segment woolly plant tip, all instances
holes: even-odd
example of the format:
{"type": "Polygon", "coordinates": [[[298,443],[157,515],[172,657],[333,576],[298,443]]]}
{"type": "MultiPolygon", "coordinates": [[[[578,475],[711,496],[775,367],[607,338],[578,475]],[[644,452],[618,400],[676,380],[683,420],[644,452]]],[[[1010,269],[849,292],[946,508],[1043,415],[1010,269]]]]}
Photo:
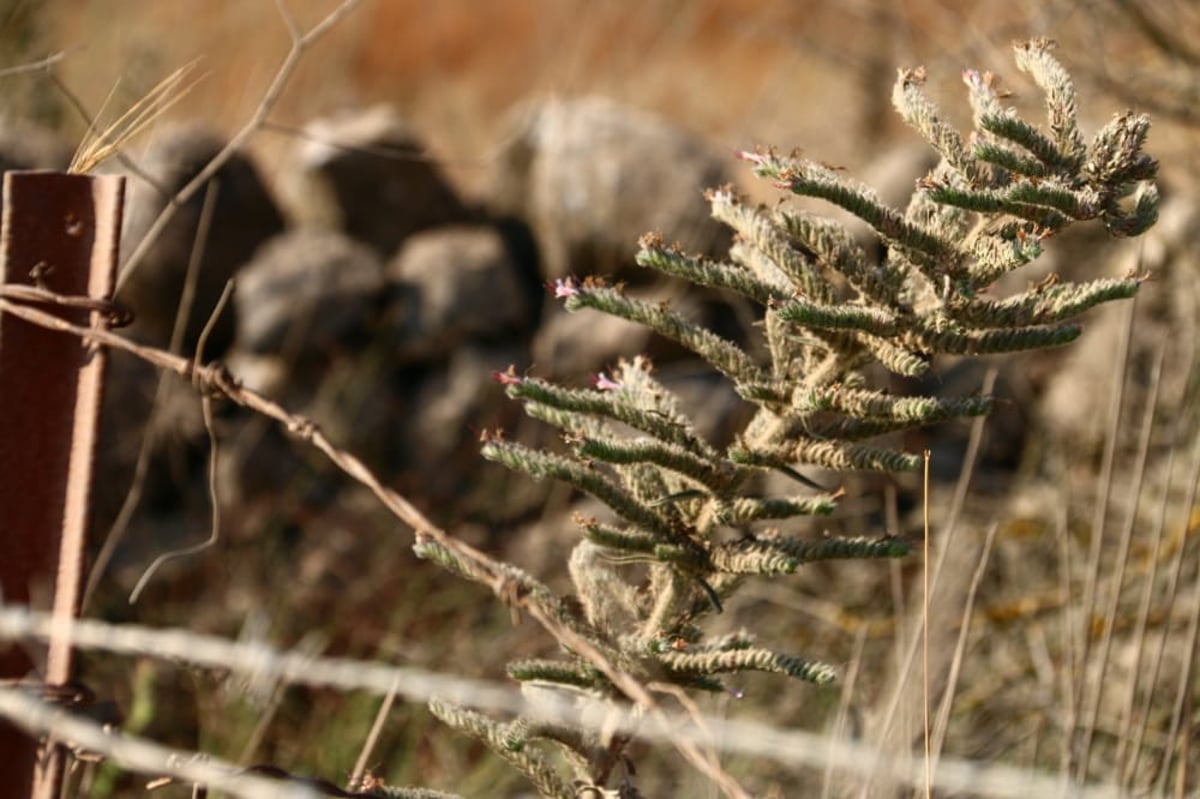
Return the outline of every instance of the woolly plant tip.
{"type": "Polygon", "coordinates": [[[544,796],[566,799],[576,796],[573,787],[556,772],[539,753],[532,751],[516,742],[520,738],[513,735],[515,725],[498,722],[478,713],[441,700],[432,700],[428,707],[435,717],[454,728],[471,735],[486,744],[491,750],[514,766],[530,780],[544,796]]]}
{"type": "Polygon", "coordinates": [[[837,679],[837,669],[827,664],[761,649],[737,649],[717,652],[669,652],[659,656],[664,665],[672,671],[684,674],[710,675],[722,672],[759,671],[779,673],[817,684],[827,684],[837,679]]]}

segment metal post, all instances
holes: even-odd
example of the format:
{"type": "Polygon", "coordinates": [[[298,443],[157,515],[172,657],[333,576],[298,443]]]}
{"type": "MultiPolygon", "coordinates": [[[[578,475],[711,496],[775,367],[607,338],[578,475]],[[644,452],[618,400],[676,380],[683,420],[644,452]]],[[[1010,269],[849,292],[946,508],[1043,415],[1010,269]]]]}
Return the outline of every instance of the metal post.
{"type": "MultiPolygon", "coordinates": [[[[55,616],[68,623],[78,611],[105,352],[73,337],[0,313],[0,587],[5,602],[23,604],[49,597],[55,616]]],[[[4,177],[4,197],[0,235],[0,266],[4,285],[35,285],[59,294],[110,301],[115,281],[124,181],[116,176],[95,177],[43,172],[9,172],[4,177]]],[[[58,799],[66,753],[57,745],[42,746],[0,721],[0,799],[58,799]]],[[[71,681],[72,651],[62,636],[51,640],[44,662],[30,648],[0,645],[0,678],[36,680],[52,687],[71,681]]],[[[107,325],[107,316],[93,310],[48,304],[43,308],[77,324],[107,325]]]]}

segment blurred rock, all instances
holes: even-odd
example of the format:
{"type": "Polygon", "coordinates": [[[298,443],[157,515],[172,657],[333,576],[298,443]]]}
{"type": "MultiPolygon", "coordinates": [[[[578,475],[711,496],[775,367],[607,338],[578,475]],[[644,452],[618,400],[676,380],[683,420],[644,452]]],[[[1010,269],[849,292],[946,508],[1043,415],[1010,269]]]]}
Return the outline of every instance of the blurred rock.
{"type": "Polygon", "coordinates": [[[504,238],[494,228],[459,226],[420,233],[410,238],[387,266],[390,295],[383,325],[396,347],[396,358],[409,361],[439,359],[468,339],[495,338],[528,332],[538,320],[519,266],[510,256],[504,238]]]}
{"type": "Polygon", "coordinates": [[[72,147],[57,132],[18,120],[0,119],[0,171],[45,169],[66,171],[72,157],[72,147]]]}
{"type": "MultiPolygon", "coordinates": [[[[906,210],[914,192],[916,181],[935,168],[939,160],[936,151],[924,142],[889,148],[866,165],[861,175],[857,176],[862,183],[870,188],[883,203],[902,212],[906,210]]],[[[884,246],[872,228],[860,218],[828,205],[822,205],[820,213],[842,220],[856,240],[868,253],[876,252],[880,259],[884,254],[884,246]]]]}
{"type": "Polygon", "coordinates": [[[192,386],[173,374],[164,374],[153,365],[125,353],[117,352],[108,360],[92,494],[93,528],[96,536],[103,537],[117,516],[134,481],[136,464],[144,446],[147,451],[147,467],[139,487],[141,517],[177,512],[181,509],[206,511],[205,469],[208,447],[198,396],[192,386]],[[160,379],[164,384],[158,393],[160,379]]]}
{"type": "Polygon", "coordinates": [[[549,279],[577,275],[614,273],[631,266],[639,236],[648,231],[660,231],[668,241],[678,241],[689,251],[716,255],[728,247],[728,231],[711,219],[703,191],[732,181],[727,162],[701,140],[655,117],[600,98],[551,101],[523,110],[499,155],[499,165],[488,202],[493,209],[528,218],[543,255],[543,275],[549,279]]]}
{"type": "Polygon", "coordinates": [[[241,272],[235,297],[238,348],[251,354],[282,353],[287,359],[302,358],[307,353],[343,349],[366,340],[384,284],[383,265],[373,250],[335,231],[299,230],[285,233],[267,242],[241,272]]]}
{"type": "Polygon", "coordinates": [[[432,504],[443,517],[463,518],[478,514],[486,518],[507,509],[492,508],[492,512],[480,514],[480,497],[491,497],[493,486],[485,485],[480,476],[486,468],[490,474],[493,467],[479,455],[480,435],[485,430],[508,428],[522,415],[521,405],[510,400],[492,374],[514,364],[521,370],[526,357],[522,346],[490,343],[471,343],[457,348],[444,363],[436,365],[411,385],[405,413],[392,427],[400,462],[406,469],[406,476],[414,493],[432,504]]]}
{"type": "MultiPolygon", "coordinates": [[[[589,381],[597,372],[609,369],[620,359],[642,354],[659,366],[686,361],[696,364],[702,363],[698,355],[673,341],[655,333],[648,327],[592,309],[570,312],[562,308],[561,300],[552,300],[544,321],[535,333],[531,347],[534,368],[538,376],[570,384],[589,381]]],[[[630,297],[653,303],[667,303],[671,309],[727,339],[746,346],[746,338],[730,317],[730,305],[714,301],[714,292],[685,292],[673,285],[643,289],[630,289],[626,292],[630,297]]]]}
{"type": "Polygon", "coordinates": [[[216,486],[223,510],[242,520],[273,515],[285,501],[294,501],[297,495],[306,495],[315,473],[303,445],[290,438],[280,426],[263,418],[239,411],[223,424],[224,443],[217,466],[216,486]]]}
{"type": "MultiPolygon", "coordinates": [[[[1190,410],[1179,406],[1184,386],[1195,377],[1195,367],[1189,363],[1197,338],[1195,298],[1200,290],[1200,259],[1197,241],[1200,228],[1200,206],[1194,197],[1176,196],[1163,203],[1158,224],[1138,243],[1114,250],[1108,241],[1098,242],[1109,249],[1107,268],[1096,270],[1097,256],[1070,259],[1072,263],[1094,264],[1088,275],[1072,275],[1076,279],[1122,276],[1135,269],[1153,276],[1139,290],[1129,349],[1129,369],[1123,376],[1126,382],[1126,401],[1141,395],[1149,385],[1158,347],[1169,346],[1160,391],[1160,417],[1172,418],[1190,410]]],[[[1120,365],[1116,360],[1128,320],[1126,302],[1113,302],[1090,312],[1082,318],[1084,331],[1080,339],[1066,349],[1050,375],[1038,409],[1039,420],[1053,439],[1070,444],[1079,451],[1098,452],[1103,444],[1108,422],[1108,406],[1120,365]]],[[[1121,430],[1122,440],[1133,439],[1141,423],[1126,412],[1121,430]]]]}
{"type": "Polygon", "coordinates": [[[655,370],[655,378],[677,397],[680,405],[702,438],[719,449],[727,447],[745,429],[756,407],[740,398],[736,393],[730,380],[701,363],[681,363],[655,370]]]}
{"type": "Polygon", "coordinates": [[[938,166],[939,160],[937,152],[925,142],[888,148],[868,163],[861,174],[861,181],[872,189],[880,200],[891,207],[904,211],[915,191],[917,180],[938,166]]]}
{"type": "MultiPolygon", "coordinates": [[[[977,493],[1003,493],[1011,488],[1011,478],[1020,466],[1031,431],[1031,418],[1037,399],[1038,384],[1030,366],[1031,353],[1021,352],[984,358],[945,356],[938,358],[931,373],[919,379],[901,379],[892,377],[896,392],[909,395],[955,398],[981,394],[993,369],[995,374],[989,394],[994,400],[993,409],[984,422],[986,434],[981,440],[974,464],[972,487],[977,493]]],[[[894,442],[907,452],[930,451],[930,479],[936,483],[952,483],[958,481],[966,465],[973,420],[965,417],[907,431],[894,442]]]]}
{"type": "Polygon", "coordinates": [[[469,345],[461,348],[442,366],[434,370],[422,383],[412,413],[407,421],[406,439],[418,461],[430,460],[440,464],[466,441],[471,451],[477,452],[479,435],[491,410],[509,402],[501,386],[492,375],[523,359],[521,351],[514,347],[479,345],[469,345]]]}
{"type": "MultiPolygon", "coordinates": [[[[204,255],[198,266],[195,295],[189,313],[182,351],[191,353],[226,284],[251,257],[263,242],[283,231],[283,219],[250,159],[236,153],[217,173],[207,189],[201,189],[179,208],[133,272],[123,272],[117,299],[133,309],[137,317],[129,333],[161,347],[169,343],[193,250],[202,243],[204,255]],[[211,223],[203,243],[196,242],[205,198],[210,190],[215,192],[211,223]]],[[[139,164],[155,185],[130,174],[121,251],[128,260],[172,196],[196,176],[224,148],[225,140],[198,125],[168,127],[155,138],[139,164]]],[[[229,306],[218,320],[207,344],[206,358],[218,357],[231,345],[234,335],[234,310],[229,306]]]]}
{"type": "Polygon", "coordinates": [[[0,201],[3,197],[3,185],[2,174],[7,171],[45,169],[65,171],[72,157],[71,147],[56,132],[16,120],[0,119],[0,201]]]}
{"type": "Polygon", "coordinates": [[[469,221],[475,217],[429,157],[424,145],[392,108],[380,105],[364,110],[350,111],[310,122],[303,130],[304,143],[300,146],[293,166],[287,173],[292,181],[287,191],[298,224],[337,228],[376,249],[385,258],[391,257],[408,236],[425,229],[469,221]]]}
{"type": "Polygon", "coordinates": [[[559,308],[552,312],[538,330],[532,344],[533,365],[539,376],[569,384],[585,381],[599,371],[611,368],[622,357],[630,358],[645,351],[653,335],[648,327],[606,314],[591,311],[571,312],[559,308]]]}

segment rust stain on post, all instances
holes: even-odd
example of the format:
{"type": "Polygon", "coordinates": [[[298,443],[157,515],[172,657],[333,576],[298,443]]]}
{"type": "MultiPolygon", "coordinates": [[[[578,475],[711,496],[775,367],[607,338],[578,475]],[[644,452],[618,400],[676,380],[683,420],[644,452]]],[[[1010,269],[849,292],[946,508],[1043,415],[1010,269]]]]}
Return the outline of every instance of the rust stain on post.
{"type": "MultiPolygon", "coordinates": [[[[55,615],[66,623],[77,614],[81,590],[93,463],[105,361],[105,352],[73,337],[0,313],[0,554],[0,588],[7,603],[51,605],[55,615]]],[[[38,285],[56,293],[109,301],[114,288],[124,183],[123,178],[11,171],[4,176],[4,198],[0,237],[0,264],[4,284],[38,285]]],[[[53,745],[39,752],[37,743],[0,721],[0,799],[27,797],[51,799],[59,794],[64,756],[62,749],[53,745]]],[[[44,661],[28,647],[0,645],[0,678],[28,678],[54,686],[71,681],[72,653],[67,640],[52,638],[44,661]]],[[[43,308],[77,324],[106,325],[108,320],[98,312],[47,305],[43,308]]]]}

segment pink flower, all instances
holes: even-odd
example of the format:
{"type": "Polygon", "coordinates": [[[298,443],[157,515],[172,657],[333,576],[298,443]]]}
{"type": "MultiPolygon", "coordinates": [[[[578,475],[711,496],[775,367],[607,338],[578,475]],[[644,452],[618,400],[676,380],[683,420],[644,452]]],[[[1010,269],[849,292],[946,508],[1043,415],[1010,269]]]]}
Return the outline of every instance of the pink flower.
{"type": "Polygon", "coordinates": [[[744,150],[739,150],[735,152],[735,157],[758,165],[764,164],[767,160],[767,156],[759,152],[744,150]]]}
{"type": "Polygon", "coordinates": [[[594,376],[591,381],[594,387],[602,391],[608,391],[619,390],[623,388],[623,384],[609,377],[605,373],[601,372],[594,376]]]}
{"type": "Polygon", "coordinates": [[[579,294],[579,290],[577,285],[572,277],[555,279],[553,286],[555,298],[566,298],[579,294]]]}
{"type": "Polygon", "coordinates": [[[493,380],[502,385],[516,385],[522,383],[522,378],[515,373],[515,367],[511,365],[506,371],[492,371],[491,376],[493,380]]]}

